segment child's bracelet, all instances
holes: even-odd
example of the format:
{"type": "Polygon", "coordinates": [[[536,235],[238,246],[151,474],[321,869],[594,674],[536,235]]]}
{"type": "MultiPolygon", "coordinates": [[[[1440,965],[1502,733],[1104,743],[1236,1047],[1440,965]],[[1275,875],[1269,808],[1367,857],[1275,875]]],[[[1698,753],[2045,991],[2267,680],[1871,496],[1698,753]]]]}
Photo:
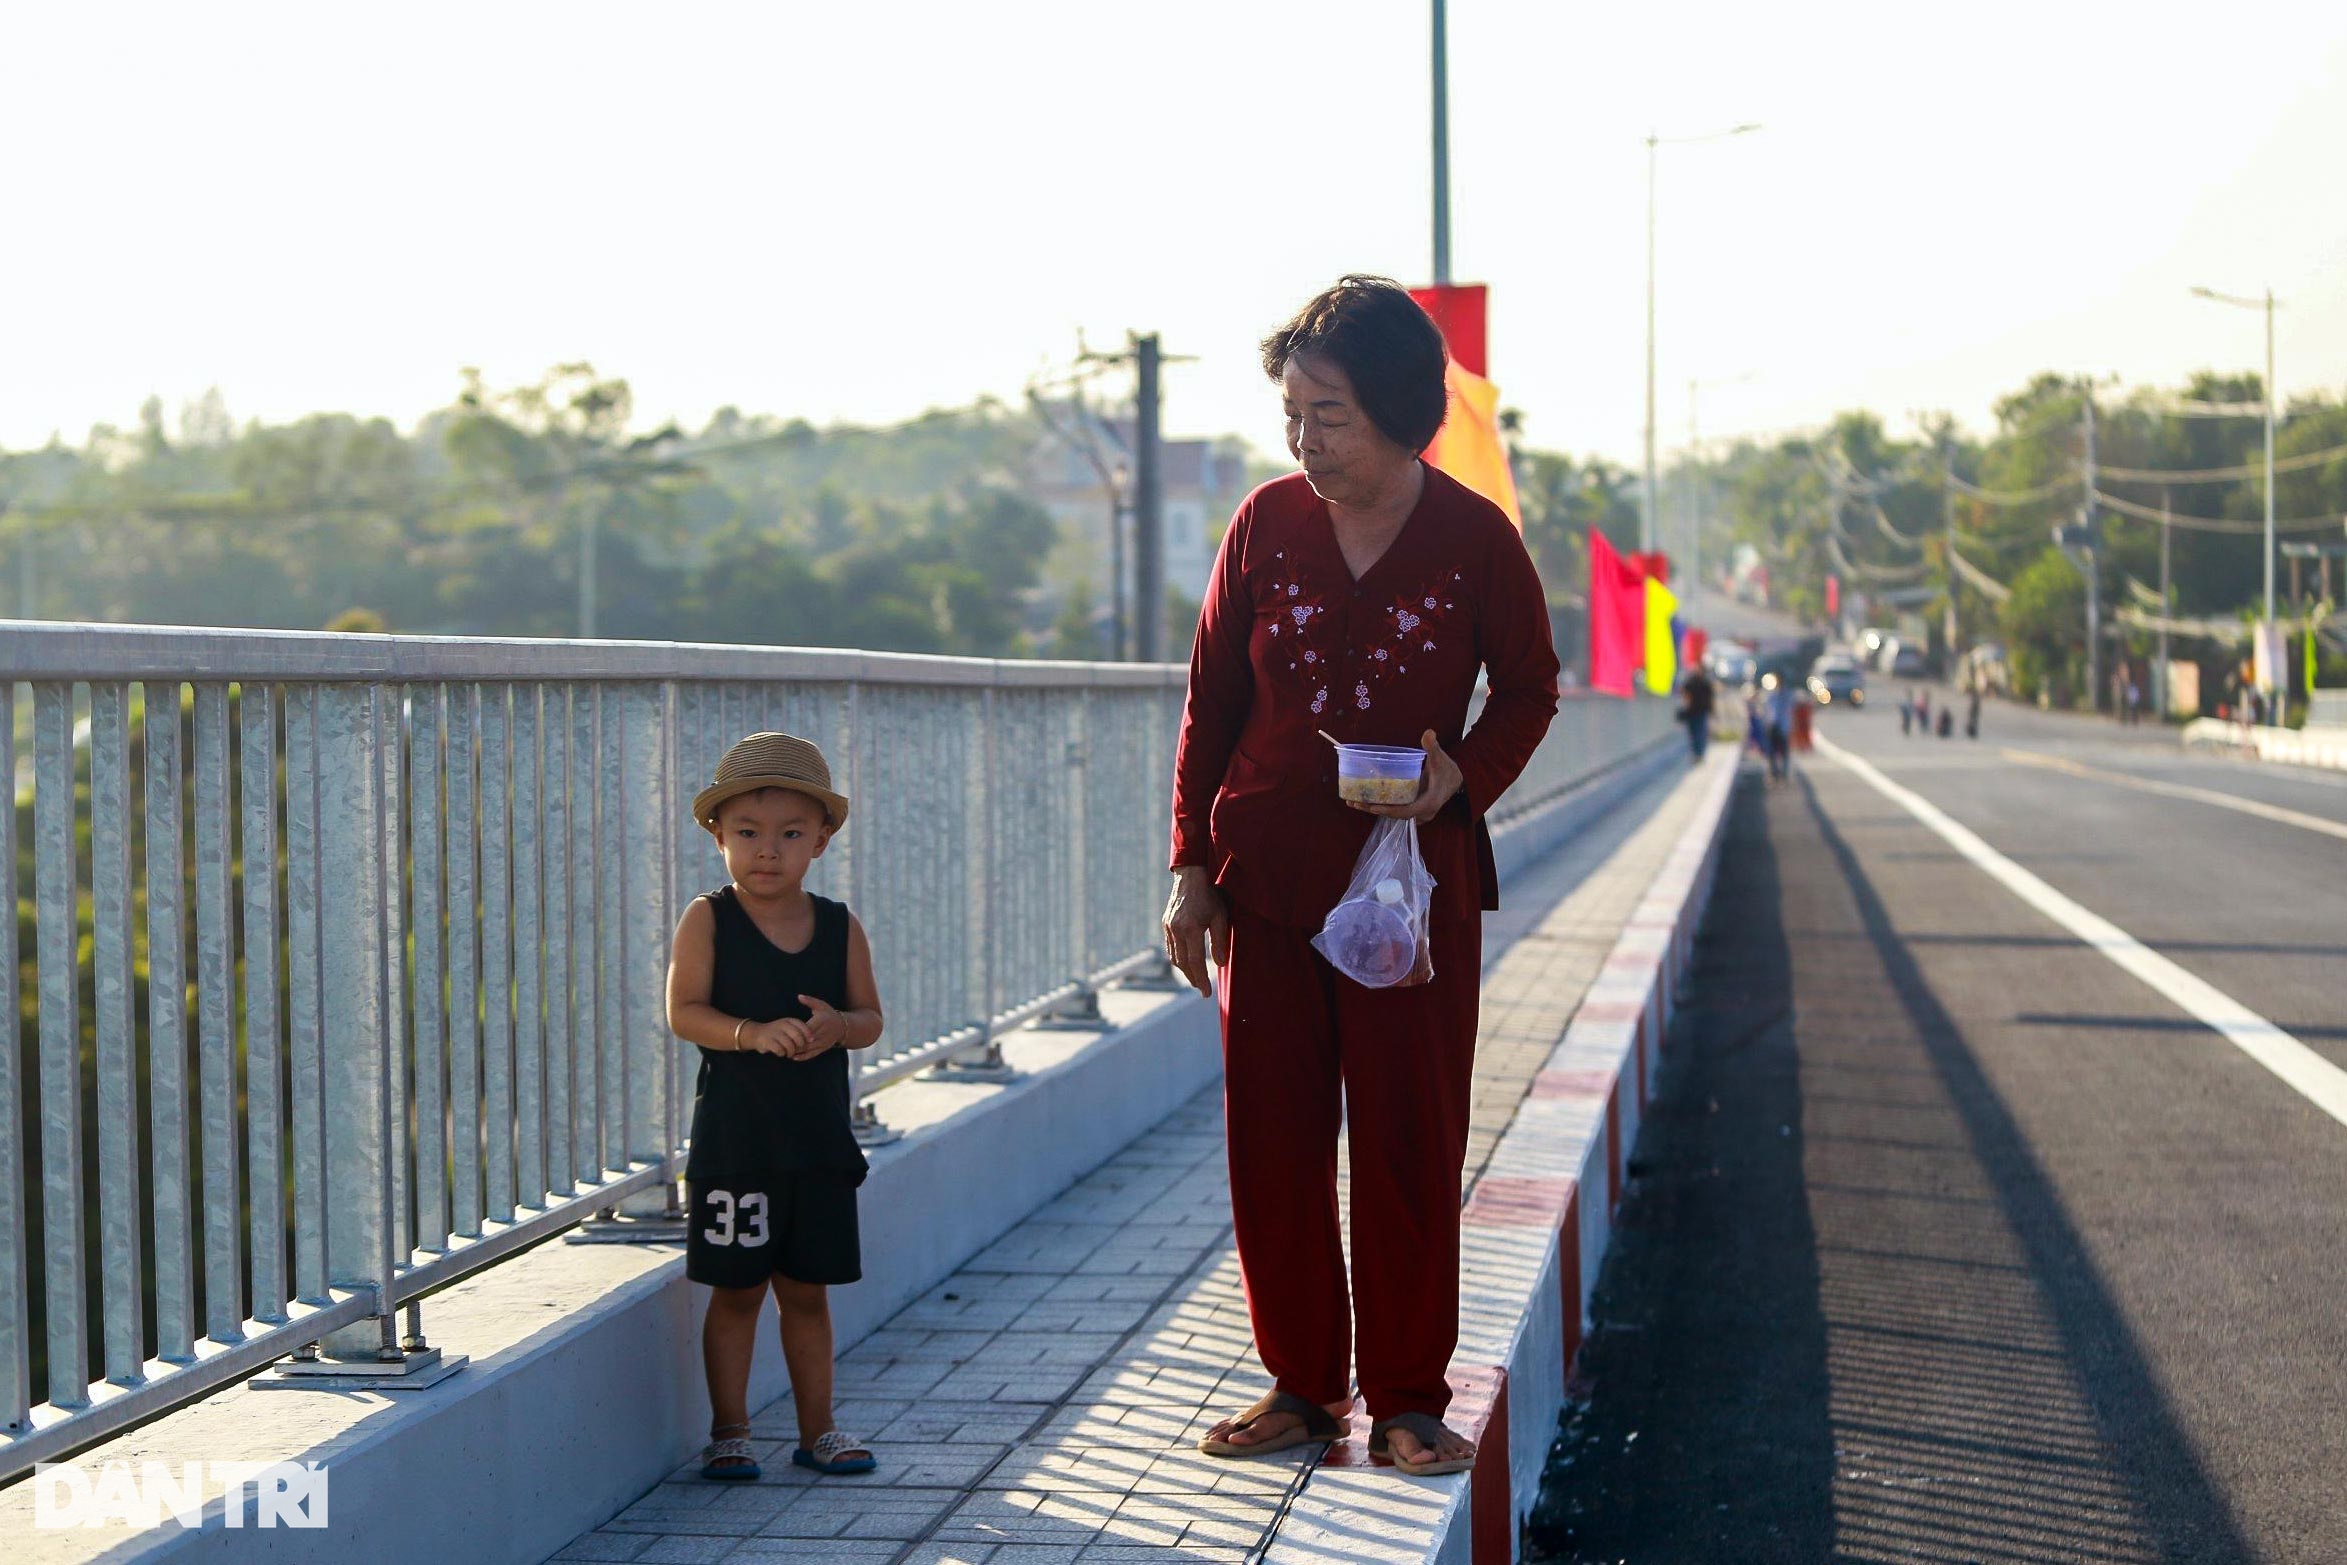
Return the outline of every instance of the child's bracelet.
{"type": "Polygon", "coordinates": [[[741,1047],[741,1030],[746,1025],[747,1017],[737,1020],[734,1036],[733,1049],[738,1052],[741,1047]]]}

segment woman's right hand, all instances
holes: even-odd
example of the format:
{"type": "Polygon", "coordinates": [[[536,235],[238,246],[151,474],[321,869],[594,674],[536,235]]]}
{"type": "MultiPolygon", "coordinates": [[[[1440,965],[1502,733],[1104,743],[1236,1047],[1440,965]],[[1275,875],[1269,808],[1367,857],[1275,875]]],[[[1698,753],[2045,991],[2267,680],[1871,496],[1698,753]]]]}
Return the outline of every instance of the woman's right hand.
{"type": "Polygon", "coordinates": [[[1229,919],[1222,897],[1206,867],[1191,865],[1179,869],[1163,918],[1166,954],[1171,964],[1204,996],[1212,997],[1213,989],[1207,962],[1226,967],[1229,953],[1229,919]]]}

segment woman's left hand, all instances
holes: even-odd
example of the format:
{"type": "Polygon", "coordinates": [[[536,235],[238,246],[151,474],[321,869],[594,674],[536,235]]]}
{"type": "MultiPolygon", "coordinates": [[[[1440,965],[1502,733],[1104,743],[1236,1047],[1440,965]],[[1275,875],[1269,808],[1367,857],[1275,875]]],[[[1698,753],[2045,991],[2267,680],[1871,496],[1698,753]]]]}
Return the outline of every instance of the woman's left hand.
{"type": "Polygon", "coordinates": [[[1423,732],[1421,744],[1426,756],[1418,797],[1407,805],[1380,805],[1348,801],[1352,808],[1380,816],[1407,819],[1423,824],[1433,819],[1460,789],[1463,783],[1462,771],[1442,747],[1434,730],[1423,732]]]}

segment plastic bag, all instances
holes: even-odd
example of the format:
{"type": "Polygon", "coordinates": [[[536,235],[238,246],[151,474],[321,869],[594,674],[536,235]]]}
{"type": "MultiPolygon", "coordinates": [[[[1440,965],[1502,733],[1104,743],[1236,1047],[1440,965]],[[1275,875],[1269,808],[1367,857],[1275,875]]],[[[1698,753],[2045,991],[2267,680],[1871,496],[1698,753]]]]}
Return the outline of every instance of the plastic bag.
{"type": "Polygon", "coordinates": [[[1429,923],[1433,880],[1419,851],[1416,822],[1388,816],[1379,820],[1357,861],[1345,895],[1331,911],[1310,944],[1342,974],[1367,988],[1401,987],[1426,983],[1433,977],[1429,923]]]}

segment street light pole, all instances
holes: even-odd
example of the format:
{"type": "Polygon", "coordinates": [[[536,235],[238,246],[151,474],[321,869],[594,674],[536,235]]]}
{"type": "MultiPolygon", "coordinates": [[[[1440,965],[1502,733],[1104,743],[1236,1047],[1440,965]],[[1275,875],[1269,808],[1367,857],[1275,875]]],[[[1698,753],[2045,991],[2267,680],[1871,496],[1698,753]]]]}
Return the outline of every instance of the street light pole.
{"type": "Polygon", "coordinates": [[[1658,136],[1651,131],[1646,140],[1648,154],[1645,377],[1643,502],[1640,533],[1641,553],[1653,551],[1657,497],[1656,456],[1656,201],[1658,136]]]}

